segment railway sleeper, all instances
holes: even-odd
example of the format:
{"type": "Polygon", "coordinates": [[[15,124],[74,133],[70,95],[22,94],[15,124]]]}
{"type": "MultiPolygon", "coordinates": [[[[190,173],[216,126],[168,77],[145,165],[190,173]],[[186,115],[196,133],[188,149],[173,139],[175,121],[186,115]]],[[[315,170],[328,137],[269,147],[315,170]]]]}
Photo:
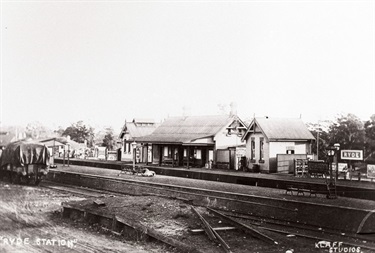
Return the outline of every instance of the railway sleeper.
{"type": "Polygon", "coordinates": [[[229,246],[217,232],[217,231],[212,228],[212,227],[203,217],[192,205],[191,207],[192,211],[198,216],[202,223],[202,226],[204,230],[210,239],[211,240],[217,243],[226,253],[230,253],[231,251],[229,246]]]}
{"type": "Polygon", "coordinates": [[[213,213],[225,219],[231,223],[233,225],[238,227],[243,231],[250,234],[254,237],[259,239],[265,242],[274,244],[278,244],[278,242],[273,239],[260,231],[248,225],[242,223],[234,219],[215,210],[207,207],[208,210],[213,213]]]}
{"type": "Polygon", "coordinates": [[[93,225],[97,225],[102,228],[106,231],[128,238],[139,241],[140,240],[148,240],[153,239],[179,250],[179,252],[200,253],[204,253],[199,250],[191,246],[164,235],[157,231],[149,227],[147,227],[139,223],[126,218],[100,212],[93,210],[88,210],[75,207],[71,206],[67,204],[63,203],[62,217],[69,218],[75,220],[80,220],[88,223],[93,225]]]}

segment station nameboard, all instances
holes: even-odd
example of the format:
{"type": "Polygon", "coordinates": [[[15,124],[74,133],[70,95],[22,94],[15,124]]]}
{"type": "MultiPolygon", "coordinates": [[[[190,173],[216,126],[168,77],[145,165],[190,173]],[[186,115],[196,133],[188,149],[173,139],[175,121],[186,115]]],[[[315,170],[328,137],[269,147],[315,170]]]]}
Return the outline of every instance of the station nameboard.
{"type": "Polygon", "coordinates": [[[370,178],[375,178],[375,165],[372,164],[368,164],[367,167],[367,177],[370,178]]]}
{"type": "Polygon", "coordinates": [[[311,174],[327,174],[329,169],[329,167],[328,163],[324,162],[316,161],[308,161],[308,172],[311,174]]]}
{"type": "Polygon", "coordinates": [[[363,150],[341,150],[341,159],[346,160],[363,160],[363,150]]]}

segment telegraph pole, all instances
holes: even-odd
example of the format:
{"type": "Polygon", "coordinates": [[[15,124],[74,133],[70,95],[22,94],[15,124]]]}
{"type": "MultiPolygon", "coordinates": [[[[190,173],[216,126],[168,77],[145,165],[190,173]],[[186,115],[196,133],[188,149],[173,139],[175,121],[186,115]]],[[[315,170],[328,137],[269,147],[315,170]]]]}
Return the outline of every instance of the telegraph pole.
{"type": "Polygon", "coordinates": [[[317,156],[316,160],[319,160],[319,136],[320,130],[317,130],[317,156]]]}

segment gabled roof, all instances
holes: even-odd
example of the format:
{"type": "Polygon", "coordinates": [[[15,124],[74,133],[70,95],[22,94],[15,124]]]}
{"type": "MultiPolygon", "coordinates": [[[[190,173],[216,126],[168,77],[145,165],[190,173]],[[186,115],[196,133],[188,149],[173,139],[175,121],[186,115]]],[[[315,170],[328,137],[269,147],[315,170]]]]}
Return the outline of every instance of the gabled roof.
{"type": "Polygon", "coordinates": [[[249,127],[242,139],[245,140],[249,134],[253,132],[255,126],[259,127],[262,132],[269,141],[282,140],[314,140],[315,138],[308,129],[301,119],[296,119],[274,118],[270,118],[264,117],[266,118],[256,118],[251,122],[249,127]]]}
{"type": "Polygon", "coordinates": [[[41,140],[40,142],[44,144],[48,147],[59,146],[63,146],[66,145],[58,141],[53,139],[51,140],[52,139],[48,139],[46,140],[41,140]]]}
{"type": "Polygon", "coordinates": [[[156,122],[152,119],[137,118],[135,118],[134,120],[133,118],[133,123],[150,123],[152,124],[156,122]]]}
{"type": "Polygon", "coordinates": [[[177,117],[171,117],[167,119],[150,135],[139,138],[138,141],[154,143],[188,143],[198,139],[214,137],[222,128],[227,126],[232,123],[236,116],[222,115],[211,115],[209,116],[199,116],[177,117]]]}
{"type": "Polygon", "coordinates": [[[131,122],[125,122],[125,123],[120,133],[119,138],[123,138],[125,134],[129,134],[131,138],[132,139],[136,139],[143,136],[152,134],[159,125],[159,124],[154,122],[154,120],[148,119],[143,120],[141,119],[133,119],[133,121],[131,122]]]}
{"type": "Polygon", "coordinates": [[[83,143],[79,143],[67,137],[63,136],[59,137],[55,137],[46,139],[37,140],[40,142],[50,144],[48,145],[49,147],[53,146],[53,140],[55,140],[55,146],[58,146],[65,145],[69,144],[71,149],[77,149],[84,148],[87,146],[83,143]]]}

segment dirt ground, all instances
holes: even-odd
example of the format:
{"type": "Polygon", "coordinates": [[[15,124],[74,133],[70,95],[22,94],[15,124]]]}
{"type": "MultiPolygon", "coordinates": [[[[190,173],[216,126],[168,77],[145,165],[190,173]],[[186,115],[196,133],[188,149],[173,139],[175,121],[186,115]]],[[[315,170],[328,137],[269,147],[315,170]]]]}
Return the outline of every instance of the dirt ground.
{"type": "MultiPolygon", "coordinates": [[[[208,236],[204,233],[198,234],[192,234],[191,229],[201,229],[201,222],[197,215],[192,211],[190,205],[181,200],[171,199],[155,196],[104,196],[100,198],[89,198],[85,200],[77,201],[71,201],[66,205],[82,210],[92,211],[96,213],[113,214],[120,218],[133,224],[138,223],[147,228],[157,232],[166,237],[172,238],[176,241],[205,253],[209,253],[224,252],[217,244],[209,240],[208,236]],[[101,203],[104,205],[98,205],[93,202],[101,203]]],[[[232,252],[286,252],[290,249],[297,250],[293,252],[323,252],[314,248],[314,241],[298,238],[292,235],[288,237],[285,235],[266,231],[262,231],[279,243],[277,244],[267,243],[253,237],[238,230],[232,231],[220,231],[220,235],[230,247],[232,252]]],[[[201,207],[194,207],[210,224],[213,227],[230,227],[232,225],[224,220],[208,212],[207,208],[201,207]]]]}
{"type": "Polygon", "coordinates": [[[0,253],[28,252],[130,252],[141,253],[148,252],[161,253],[168,252],[164,245],[152,243],[145,243],[133,241],[125,241],[120,238],[114,239],[114,235],[104,232],[93,226],[89,226],[66,219],[61,219],[61,203],[67,201],[74,201],[84,200],[84,198],[44,188],[8,184],[0,181],[0,253]]]}
{"type": "MultiPolygon", "coordinates": [[[[41,187],[33,187],[18,185],[11,185],[0,181],[0,252],[87,252],[130,252],[141,253],[145,252],[158,253],[175,253],[180,251],[154,241],[145,241],[113,234],[103,229],[100,225],[87,223],[79,219],[61,218],[62,203],[88,210],[94,210],[109,214],[116,214],[116,216],[139,224],[176,241],[197,249],[201,252],[208,253],[224,252],[220,247],[208,239],[205,233],[192,235],[191,230],[201,228],[201,223],[189,204],[181,200],[165,198],[158,196],[123,196],[105,195],[97,197],[83,197],[79,195],[41,187]],[[99,206],[93,202],[99,200],[106,204],[99,206]]],[[[276,240],[278,244],[268,244],[238,230],[219,233],[230,246],[232,252],[319,252],[328,252],[327,249],[316,249],[314,240],[301,238],[291,234],[281,234],[267,231],[267,235],[276,240]]],[[[211,214],[203,207],[195,207],[198,212],[207,219],[212,227],[221,227],[232,226],[223,220],[211,214]]]]}

